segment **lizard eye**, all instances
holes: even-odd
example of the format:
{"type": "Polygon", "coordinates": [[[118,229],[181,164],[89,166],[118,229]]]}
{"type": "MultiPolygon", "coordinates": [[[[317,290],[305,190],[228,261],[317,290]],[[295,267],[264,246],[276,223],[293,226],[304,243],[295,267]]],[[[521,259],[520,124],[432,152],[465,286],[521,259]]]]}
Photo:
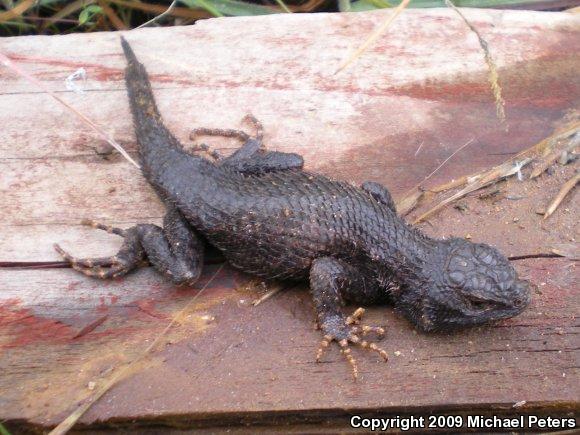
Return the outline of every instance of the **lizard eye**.
{"type": "Polygon", "coordinates": [[[489,309],[493,307],[494,306],[493,302],[477,298],[469,298],[465,301],[470,309],[476,311],[484,311],[489,309]]]}

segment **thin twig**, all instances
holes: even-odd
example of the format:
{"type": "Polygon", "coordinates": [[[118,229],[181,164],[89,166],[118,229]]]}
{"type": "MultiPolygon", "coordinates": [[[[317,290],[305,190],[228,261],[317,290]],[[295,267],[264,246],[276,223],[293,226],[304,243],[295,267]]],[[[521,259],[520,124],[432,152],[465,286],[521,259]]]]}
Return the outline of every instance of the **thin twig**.
{"type": "Polygon", "coordinates": [[[537,254],[527,254],[516,256],[511,256],[506,258],[511,261],[515,261],[527,259],[546,258],[560,258],[564,257],[564,256],[557,253],[539,253],[537,254]]]}
{"type": "Polygon", "coordinates": [[[44,86],[40,81],[16,64],[7,56],[0,52],[0,65],[3,65],[12,70],[35,85],[67,108],[89,126],[112,146],[116,149],[132,164],[139,169],[139,166],[116,140],[104,130],[83,114],[70,105],[56,94],[44,86]]]}
{"type": "Polygon", "coordinates": [[[369,46],[375,42],[386,30],[389,26],[394,20],[409,4],[410,0],[403,0],[394,10],[389,16],[368,38],[356,51],[343,62],[335,72],[334,75],[338,74],[355,60],[363,54],[369,46]]]}
{"type": "Polygon", "coordinates": [[[213,281],[223,268],[223,265],[221,265],[196,295],[186,304],[184,308],[174,315],[169,323],[151,344],[139,355],[130,363],[120,369],[94,393],[94,395],[72,413],[49,433],[49,435],[62,435],[66,434],[90,407],[96,402],[119,381],[131,373],[136,366],[136,364],[145,358],[157,345],[168,331],[182,318],[185,313],[202,293],[213,281]]]}
{"type": "Polygon", "coordinates": [[[554,199],[550,204],[547,209],[544,215],[543,219],[547,219],[557,208],[566,196],[576,185],[580,180],[580,172],[573,177],[564,184],[554,199]]]}
{"type": "Polygon", "coordinates": [[[136,29],[140,28],[145,27],[159,20],[165,16],[170,14],[176,6],[178,2],[178,0],[173,0],[171,4],[169,6],[164,12],[150,20],[136,27],[136,29]]]}

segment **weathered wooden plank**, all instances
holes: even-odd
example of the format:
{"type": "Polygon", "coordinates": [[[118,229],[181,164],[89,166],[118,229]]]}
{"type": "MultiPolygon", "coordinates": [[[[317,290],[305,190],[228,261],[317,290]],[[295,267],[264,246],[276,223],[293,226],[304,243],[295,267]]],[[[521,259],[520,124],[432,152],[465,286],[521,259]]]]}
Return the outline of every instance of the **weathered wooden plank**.
{"type": "MultiPolygon", "coordinates": [[[[386,324],[389,332],[384,346],[401,353],[386,364],[376,361],[374,357],[360,353],[362,382],[354,385],[349,378],[348,368],[336,351],[330,352],[323,364],[314,363],[313,354],[320,335],[314,328],[312,309],[306,291],[290,291],[256,308],[239,302],[248,298],[247,294],[236,293],[227,282],[206,290],[192,310],[191,319],[170,334],[171,344],[156,352],[146,367],[114,389],[85,417],[84,422],[113,418],[127,419],[166,413],[190,415],[193,420],[230,413],[238,414],[279,410],[393,408],[452,406],[489,403],[508,405],[523,400],[530,402],[574,402],[577,398],[577,384],[571,381],[577,374],[578,297],[567,264],[559,260],[529,260],[523,266],[536,282],[546,282],[530,308],[521,316],[498,325],[449,334],[416,334],[408,322],[388,310],[376,309],[371,311],[367,321],[386,324]],[[203,322],[202,315],[216,318],[212,323],[203,322]]],[[[153,339],[167,322],[167,315],[194,293],[186,289],[180,297],[156,276],[134,276],[109,288],[115,294],[101,303],[105,289],[70,272],[3,272],[3,285],[13,297],[24,292],[19,284],[25,280],[30,288],[46,288],[74,299],[87,297],[95,291],[90,311],[94,317],[108,313],[110,317],[93,332],[77,340],[71,339],[82,326],[63,323],[42,315],[52,312],[43,297],[28,305],[32,315],[25,325],[13,325],[12,334],[3,334],[3,340],[10,338],[2,360],[2,418],[26,418],[36,423],[53,424],[90,392],[86,387],[90,381],[102,382],[104,371],[133,357],[153,339]],[[160,289],[149,296],[143,286],[153,283],[160,289]],[[138,306],[161,297],[148,310],[138,306]],[[18,345],[17,340],[28,341],[28,346],[18,345]],[[115,293],[122,289],[129,294],[115,293]]]]}
{"type": "MultiPolygon", "coordinates": [[[[429,180],[434,184],[488,167],[545,137],[573,117],[580,101],[579,18],[571,15],[489,11],[465,11],[489,43],[498,68],[506,102],[509,132],[498,123],[478,42],[452,11],[407,11],[380,42],[347,71],[333,77],[337,65],[386,14],[382,13],[248,18],[203,21],[193,27],[136,31],[126,35],[151,73],[158,104],[171,130],[185,142],[192,126],[234,127],[248,111],[264,121],[269,148],[303,153],[310,169],[359,183],[367,179],[383,182],[398,195],[418,183],[455,150],[472,138],[474,142],[429,180]]],[[[253,309],[247,302],[258,293],[238,289],[248,278],[226,268],[196,301],[187,319],[169,333],[168,340],[138,372],[112,389],[82,421],[164,418],[169,425],[175,415],[191,424],[217,425],[219,420],[271,422],[285,415],[301,421],[371,408],[390,414],[409,410],[482,408],[505,409],[523,399],[537,409],[546,404],[577,404],[578,384],[569,381],[578,375],[578,274],[574,263],[561,259],[518,262],[518,270],[538,286],[532,305],[522,316],[492,326],[451,334],[422,335],[390,310],[372,309],[367,321],[388,325],[387,349],[401,352],[385,365],[362,353],[359,357],[363,382],[351,384],[347,367],[334,350],[323,364],[314,364],[313,353],[319,338],[306,289],[290,291],[253,309]]],[[[68,270],[0,270],[0,419],[23,419],[33,424],[54,425],[92,392],[86,385],[108,378],[111,369],[137,356],[216,269],[209,267],[195,289],[176,289],[148,269],[111,283],[94,281],[68,270]]],[[[0,69],[0,188],[5,205],[0,211],[0,261],[44,261],[58,259],[51,246],[56,240],[80,255],[99,255],[114,251],[121,240],[77,225],[88,216],[124,226],[143,221],[158,222],[164,210],[138,172],[115,154],[107,160],[95,153],[104,143],[68,112],[6,69],[0,69]]],[[[1,49],[133,151],[133,136],[122,78],[124,65],[117,33],[0,39],[1,49]],[[89,72],[84,95],[65,91],[64,78],[81,66],[89,72]]],[[[558,212],[545,222],[533,210],[546,204],[574,169],[566,166],[535,182],[509,180],[492,199],[467,198],[461,209],[448,208],[421,227],[436,236],[460,235],[494,244],[510,255],[548,251],[553,244],[577,240],[578,194],[569,196],[558,212]]],[[[218,140],[216,148],[228,151],[236,144],[218,140]]]]}

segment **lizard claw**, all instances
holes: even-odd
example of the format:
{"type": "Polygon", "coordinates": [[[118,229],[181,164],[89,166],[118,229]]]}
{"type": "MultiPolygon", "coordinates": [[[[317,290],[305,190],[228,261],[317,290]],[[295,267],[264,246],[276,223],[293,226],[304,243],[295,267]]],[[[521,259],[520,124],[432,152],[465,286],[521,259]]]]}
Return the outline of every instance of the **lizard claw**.
{"type": "MultiPolygon", "coordinates": [[[[354,379],[358,379],[358,366],[356,360],[352,354],[350,345],[352,344],[377,353],[386,361],[388,360],[388,355],[386,351],[378,346],[374,343],[361,338],[370,332],[374,332],[380,337],[384,336],[385,332],[384,328],[364,325],[356,326],[351,325],[359,325],[361,318],[365,310],[359,307],[352,315],[347,317],[344,323],[344,327],[334,333],[327,331],[321,342],[316,355],[316,361],[320,362],[324,352],[329,346],[331,342],[336,341],[340,348],[341,352],[351,366],[354,379]]],[[[323,325],[323,329],[332,329],[326,328],[323,325]]]]}

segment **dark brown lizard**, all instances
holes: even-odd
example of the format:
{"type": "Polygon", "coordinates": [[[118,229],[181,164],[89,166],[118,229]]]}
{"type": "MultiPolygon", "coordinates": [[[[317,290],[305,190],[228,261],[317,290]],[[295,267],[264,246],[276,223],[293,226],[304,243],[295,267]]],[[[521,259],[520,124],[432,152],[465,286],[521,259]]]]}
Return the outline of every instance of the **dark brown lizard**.
{"type": "Polygon", "coordinates": [[[342,313],[343,303],[366,304],[391,302],[421,329],[427,331],[476,325],[517,315],[529,304],[530,294],[528,283],[520,280],[508,260],[495,248],[457,238],[438,240],[427,237],[398,216],[388,190],[380,184],[368,182],[359,187],[302,170],[303,160],[299,155],[264,150],[260,124],[254,120],[259,132],[253,138],[239,131],[198,129],[196,133],[240,137],[245,143],[229,157],[208,159],[187,152],[164,125],[156,105],[145,68],[138,62],[128,42],[121,40],[127,58],[126,81],[138,145],[142,172],[168,209],[162,226],[139,224],[125,230],[97,224],[93,225],[124,237],[124,244],[116,256],[93,259],[76,259],[58,247],[59,252],[78,270],[89,276],[105,279],[120,277],[147,261],[176,284],[192,284],[200,277],[206,244],[218,248],[233,266],[264,279],[308,280],[324,339],[316,359],[331,341],[336,341],[357,375],[356,364],[348,346],[352,343],[377,352],[386,359],[386,352],[364,338],[367,332],[384,333],[382,328],[359,325],[361,309],[349,318],[342,313]]]}

